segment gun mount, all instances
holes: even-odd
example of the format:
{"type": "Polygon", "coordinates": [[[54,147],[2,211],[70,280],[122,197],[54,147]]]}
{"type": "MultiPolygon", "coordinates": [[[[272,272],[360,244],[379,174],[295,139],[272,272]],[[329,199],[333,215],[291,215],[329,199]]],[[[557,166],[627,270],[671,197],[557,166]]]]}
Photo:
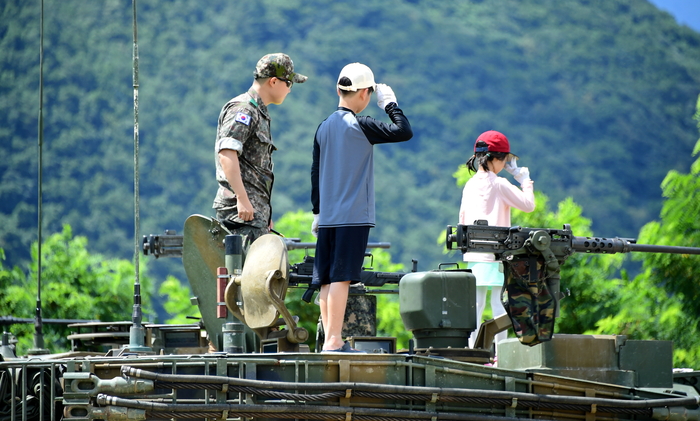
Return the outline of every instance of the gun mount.
{"type": "Polygon", "coordinates": [[[607,254],[637,252],[651,252],[681,254],[700,254],[700,248],[637,244],[634,238],[579,237],[573,235],[570,225],[565,224],[563,229],[559,229],[488,226],[487,221],[479,220],[473,225],[448,226],[446,233],[446,245],[449,250],[458,249],[465,253],[491,253],[504,264],[505,285],[508,295],[508,300],[504,305],[512,322],[516,334],[523,344],[534,345],[552,338],[555,318],[559,316],[560,282],[560,267],[573,253],[588,253],[607,254]]]}

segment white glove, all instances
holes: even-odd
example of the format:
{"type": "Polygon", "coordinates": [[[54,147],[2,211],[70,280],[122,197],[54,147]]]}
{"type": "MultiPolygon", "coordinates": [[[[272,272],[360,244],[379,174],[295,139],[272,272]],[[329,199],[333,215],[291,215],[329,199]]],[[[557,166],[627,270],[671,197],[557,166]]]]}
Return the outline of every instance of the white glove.
{"type": "Polygon", "coordinates": [[[505,162],[505,166],[504,168],[508,173],[513,174],[518,169],[516,157],[512,157],[511,159],[505,162]]]}
{"type": "Polygon", "coordinates": [[[506,161],[504,169],[508,172],[513,175],[514,179],[522,185],[523,182],[530,179],[529,173],[529,169],[526,167],[517,167],[516,157],[511,159],[512,160],[506,161]]]}
{"type": "Polygon", "coordinates": [[[393,102],[398,105],[396,97],[391,87],[385,84],[376,84],[376,90],[378,98],[377,104],[380,109],[384,110],[389,103],[393,102]]]}
{"type": "Polygon", "coordinates": [[[311,233],[315,236],[313,237],[318,237],[319,223],[319,216],[318,214],[314,214],[313,216],[313,220],[311,228],[311,233]]]}
{"type": "Polygon", "coordinates": [[[513,174],[513,176],[521,185],[526,181],[530,180],[529,169],[526,167],[520,167],[516,169],[516,170],[513,174]]]}

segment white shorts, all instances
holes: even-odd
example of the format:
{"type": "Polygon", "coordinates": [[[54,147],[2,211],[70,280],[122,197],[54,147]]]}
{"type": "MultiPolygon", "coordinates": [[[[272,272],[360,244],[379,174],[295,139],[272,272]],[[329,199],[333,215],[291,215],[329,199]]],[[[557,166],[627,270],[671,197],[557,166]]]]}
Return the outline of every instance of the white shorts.
{"type": "Polygon", "coordinates": [[[504,283],[504,276],[502,262],[468,262],[467,268],[472,270],[472,272],[476,278],[476,286],[487,286],[491,287],[496,286],[501,287],[504,283]]]}

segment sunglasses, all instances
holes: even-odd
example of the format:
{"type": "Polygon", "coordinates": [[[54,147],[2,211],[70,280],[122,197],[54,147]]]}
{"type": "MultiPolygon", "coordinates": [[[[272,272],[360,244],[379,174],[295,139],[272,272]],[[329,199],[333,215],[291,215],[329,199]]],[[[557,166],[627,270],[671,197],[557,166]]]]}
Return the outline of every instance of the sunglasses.
{"type": "Polygon", "coordinates": [[[282,81],[286,83],[287,88],[291,89],[291,86],[292,88],[294,82],[291,80],[278,77],[276,77],[277,79],[282,81]]]}

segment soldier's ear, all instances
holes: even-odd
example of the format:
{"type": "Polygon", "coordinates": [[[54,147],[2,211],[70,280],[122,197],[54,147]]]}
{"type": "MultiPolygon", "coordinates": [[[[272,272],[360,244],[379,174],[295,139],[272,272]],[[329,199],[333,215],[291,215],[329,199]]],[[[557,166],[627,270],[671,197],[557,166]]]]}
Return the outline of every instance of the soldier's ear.
{"type": "Polygon", "coordinates": [[[272,87],[273,87],[275,78],[271,77],[267,77],[269,78],[260,79],[258,80],[261,86],[272,87]]]}

